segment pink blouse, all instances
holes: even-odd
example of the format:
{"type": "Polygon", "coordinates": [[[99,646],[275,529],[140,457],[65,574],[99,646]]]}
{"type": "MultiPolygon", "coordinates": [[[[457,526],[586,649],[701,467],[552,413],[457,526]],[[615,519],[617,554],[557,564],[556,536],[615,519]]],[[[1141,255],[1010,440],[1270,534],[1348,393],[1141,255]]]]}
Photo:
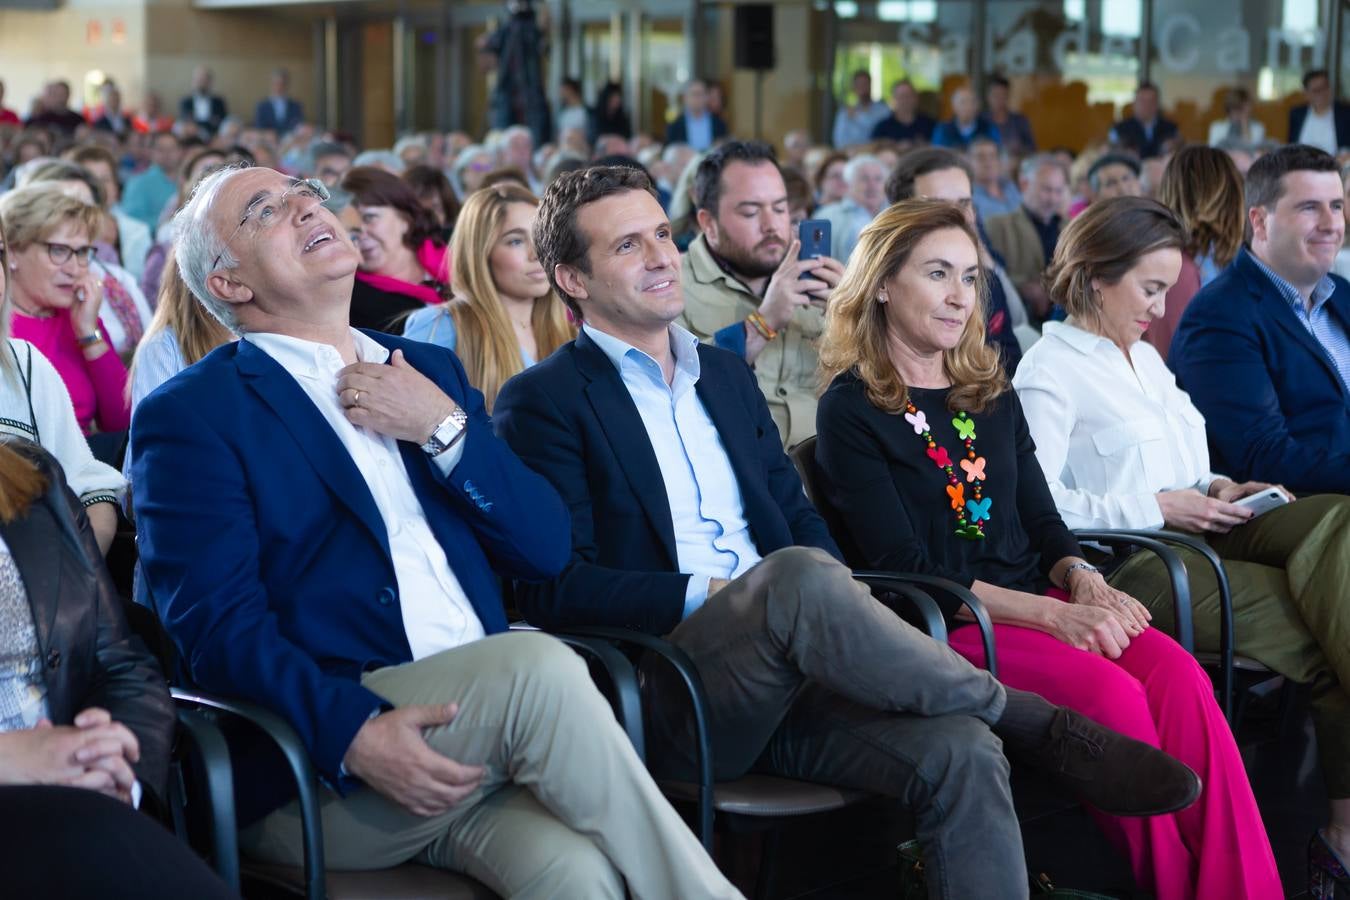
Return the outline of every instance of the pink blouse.
{"type": "Polygon", "coordinates": [[[47,318],[30,317],[15,309],[12,318],[12,336],[29,341],[43,353],[61,376],[73,403],[77,419],[84,434],[127,430],[130,423],[130,408],[127,390],[128,372],[117,354],[111,350],[111,345],[101,323],[98,330],[110,348],[95,360],[87,360],[77,340],[68,311],[62,310],[47,318]]]}

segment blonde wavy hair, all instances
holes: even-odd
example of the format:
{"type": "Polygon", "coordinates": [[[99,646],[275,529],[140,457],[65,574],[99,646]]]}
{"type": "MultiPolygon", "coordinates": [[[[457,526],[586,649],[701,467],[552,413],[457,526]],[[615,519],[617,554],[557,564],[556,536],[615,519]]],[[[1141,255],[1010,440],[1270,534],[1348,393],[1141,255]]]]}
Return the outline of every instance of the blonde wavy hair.
{"type": "MultiPolygon", "coordinates": [[[[527,189],[515,183],[503,182],[478,190],[468,197],[458,216],[449,251],[455,264],[452,279],[454,297],[443,310],[451,316],[456,328],[456,352],[465,367],[470,383],[483,393],[489,413],[504,382],[524,369],[519,345],[491,271],[490,254],[500,235],[508,206],[519,202],[538,207],[539,199],[527,189]]],[[[568,319],[565,306],[552,290],[535,300],[530,320],[539,360],[574,338],[576,331],[568,319]]],[[[528,233],[525,240],[534,240],[528,233]]]]}
{"type": "Polygon", "coordinates": [[[1160,182],[1157,199],[1178,216],[1187,234],[1185,252],[1193,257],[1211,253],[1217,267],[1224,268],[1235,258],[1243,243],[1246,218],[1243,180],[1235,164],[1226,152],[1204,145],[1188,145],[1174,154],[1168,163],[1160,182]]]}
{"type": "MultiPolygon", "coordinates": [[[[838,374],[851,371],[862,380],[869,402],[892,415],[904,411],[909,389],[888,356],[885,306],[877,301],[883,285],[903,267],[920,242],[935,231],[959,230],[978,248],[978,237],[960,209],[948,202],[914,199],[896,203],[878,215],[862,232],[840,284],[832,293],[826,318],[826,329],[819,351],[823,385],[827,386],[838,374]]],[[[982,268],[977,283],[979,310],[970,316],[955,348],[944,354],[944,369],[952,384],[947,407],[981,413],[1007,389],[1007,380],[997,350],[986,345],[987,275],[982,268]]],[[[890,295],[890,303],[905,303],[905,297],[890,295]]]]}

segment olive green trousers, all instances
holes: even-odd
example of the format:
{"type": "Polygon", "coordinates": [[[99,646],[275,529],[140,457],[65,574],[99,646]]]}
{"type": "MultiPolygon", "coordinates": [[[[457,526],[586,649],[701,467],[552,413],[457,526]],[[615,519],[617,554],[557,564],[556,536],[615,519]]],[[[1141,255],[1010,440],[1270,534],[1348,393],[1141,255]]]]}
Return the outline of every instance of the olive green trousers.
{"type": "MultiPolygon", "coordinates": [[[[1226,534],[1207,534],[1203,536],[1224,561],[1232,596],[1237,654],[1253,658],[1293,681],[1312,685],[1311,705],[1324,775],[1331,799],[1350,798],[1350,496],[1318,495],[1302,499],[1258,517],[1226,534]]],[[[1175,624],[1170,583],[1162,565],[1151,553],[1137,553],[1109,576],[1110,584],[1143,602],[1152,612],[1154,626],[1173,633],[1175,624]]],[[[1190,582],[1196,650],[1218,651],[1220,643],[1219,595],[1213,569],[1196,552],[1181,549],[1190,582]]]]}

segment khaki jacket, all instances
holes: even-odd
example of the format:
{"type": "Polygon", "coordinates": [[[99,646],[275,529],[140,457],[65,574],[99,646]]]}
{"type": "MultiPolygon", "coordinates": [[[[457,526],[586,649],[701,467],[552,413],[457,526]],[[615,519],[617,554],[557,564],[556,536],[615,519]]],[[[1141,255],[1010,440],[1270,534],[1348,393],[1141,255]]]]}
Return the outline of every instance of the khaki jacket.
{"type": "MultiPolygon", "coordinates": [[[[824,314],[813,306],[797,310],[788,326],[756,358],[754,368],[759,387],[765,397],[785,448],[790,449],[816,433],[815,419],[819,384],[817,347],[824,330],[824,314]]],[[[686,305],[679,323],[705,342],[712,342],[715,332],[743,321],[760,306],[761,299],[738,279],[722,269],[711,254],[704,237],[699,235],[682,259],[682,285],[686,305]]]]}
{"type": "Polygon", "coordinates": [[[1013,212],[991,217],[985,221],[986,232],[993,247],[1003,258],[1008,273],[1016,285],[1038,282],[1046,267],[1043,248],[1036,230],[1024,209],[1020,208],[1013,212]]]}

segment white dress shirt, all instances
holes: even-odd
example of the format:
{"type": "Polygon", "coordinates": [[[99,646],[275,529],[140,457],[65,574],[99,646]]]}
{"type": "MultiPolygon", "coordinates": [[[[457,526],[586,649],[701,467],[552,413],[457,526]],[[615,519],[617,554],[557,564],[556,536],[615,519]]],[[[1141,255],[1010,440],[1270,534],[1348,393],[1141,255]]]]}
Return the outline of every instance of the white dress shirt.
{"type": "Polygon", "coordinates": [[[1156,493],[1193,487],[1204,493],[1217,476],[1210,471],[1204,418],[1175,382],[1175,378],[1152,345],[1139,341],[1130,350],[1133,368],[1114,342],[1077,327],[1072,320],[1062,323],[1046,322],[1041,340],[1025,354],[1013,380],[1036,445],[1037,456],[1061,516],[1070,528],[1160,529],[1164,522],[1156,493]]]}
{"type": "MultiPolygon", "coordinates": [[[[265,352],[289,372],[334,431],[362,475],[384,523],[396,575],[401,611],[408,642],[414,661],[485,637],[484,628],[448,563],[444,550],[429,527],[394,438],[353,425],[346,417],[337,392],[338,372],[346,366],[335,347],[278,334],[250,333],[242,338],[265,352]]],[[[365,362],[386,362],[390,352],[371,338],[352,329],[358,357],[365,362]]],[[[433,460],[442,473],[448,476],[463,455],[463,440],[433,460]]]]}
{"type": "Polygon", "coordinates": [[[1310,106],[1296,142],[1322,149],[1334,156],[1338,151],[1336,132],[1332,106],[1328,108],[1325,113],[1318,114],[1310,106]]]}
{"type": "Polygon", "coordinates": [[[695,390],[700,374],[697,337],[674,323],[668,327],[676,367],[672,385],[667,385],[660,364],[642,351],[585,323],[584,329],[616,367],[640,415],[660,469],[672,517],[679,571],[691,575],[685,594],[685,618],[706,602],[710,578],[732,579],[745,573],[762,558],[751,537],[738,481],[719,433],[695,390]]]}

